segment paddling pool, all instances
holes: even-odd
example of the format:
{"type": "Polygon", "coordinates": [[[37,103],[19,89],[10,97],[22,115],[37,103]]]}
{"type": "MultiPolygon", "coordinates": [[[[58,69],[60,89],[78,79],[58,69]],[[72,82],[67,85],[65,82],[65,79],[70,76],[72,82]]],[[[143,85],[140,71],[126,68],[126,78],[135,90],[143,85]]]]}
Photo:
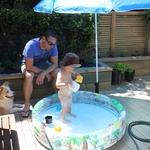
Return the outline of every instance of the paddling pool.
{"type": "Polygon", "coordinates": [[[124,107],[116,100],[111,98],[104,95],[86,91],[79,91],[74,93],[73,94],[72,113],[76,115],[76,118],[71,118],[70,116],[66,116],[66,119],[71,121],[68,123],[63,123],[59,121],[59,115],[61,108],[60,102],[58,96],[58,94],[54,94],[43,99],[36,103],[33,109],[32,113],[32,117],[33,125],[35,136],[40,143],[45,147],[49,149],[60,150],[65,150],[69,149],[74,150],[91,150],[95,149],[100,150],[105,149],[113,145],[122,138],[125,132],[126,126],[126,113],[124,107]],[[45,116],[52,116],[52,124],[46,124],[45,122],[45,116]]]}

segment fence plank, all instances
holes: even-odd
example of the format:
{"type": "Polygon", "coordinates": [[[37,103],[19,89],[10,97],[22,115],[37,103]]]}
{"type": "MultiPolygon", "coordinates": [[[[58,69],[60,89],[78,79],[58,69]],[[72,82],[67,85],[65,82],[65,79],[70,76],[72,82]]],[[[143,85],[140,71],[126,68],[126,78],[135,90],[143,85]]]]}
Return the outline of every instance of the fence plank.
{"type": "Polygon", "coordinates": [[[126,12],[122,13],[112,12],[108,14],[102,15],[101,18],[98,23],[98,33],[101,33],[98,38],[99,48],[99,56],[104,57],[109,57],[112,52],[114,56],[118,56],[122,55],[122,53],[127,56],[131,56],[136,54],[137,51],[140,55],[142,55],[150,50],[147,49],[149,48],[148,43],[149,45],[148,39],[149,35],[147,30],[149,30],[148,25],[149,24],[146,24],[143,11],[132,11],[130,12],[126,12]],[[126,53],[123,52],[126,51],[126,53]]]}

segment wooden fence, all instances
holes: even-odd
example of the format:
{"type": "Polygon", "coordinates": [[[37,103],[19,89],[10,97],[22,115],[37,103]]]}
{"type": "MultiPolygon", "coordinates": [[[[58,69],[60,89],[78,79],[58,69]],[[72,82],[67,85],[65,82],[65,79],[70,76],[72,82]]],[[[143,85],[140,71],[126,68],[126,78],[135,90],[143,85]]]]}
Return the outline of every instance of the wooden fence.
{"type": "Polygon", "coordinates": [[[143,55],[146,53],[150,53],[149,29],[149,25],[145,20],[143,11],[132,11],[130,12],[126,12],[122,13],[112,12],[108,14],[104,15],[102,15],[100,20],[98,23],[98,39],[99,57],[121,56],[123,57],[126,56],[134,56],[143,55]]]}

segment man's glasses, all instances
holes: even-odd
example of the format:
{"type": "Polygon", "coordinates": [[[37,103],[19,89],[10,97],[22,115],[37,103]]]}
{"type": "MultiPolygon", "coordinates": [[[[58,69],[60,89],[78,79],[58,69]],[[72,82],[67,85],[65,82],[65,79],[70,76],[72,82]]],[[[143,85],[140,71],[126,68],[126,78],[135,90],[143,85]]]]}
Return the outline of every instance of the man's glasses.
{"type": "Polygon", "coordinates": [[[50,46],[54,46],[55,44],[47,40],[46,36],[45,38],[46,40],[50,46]]]}

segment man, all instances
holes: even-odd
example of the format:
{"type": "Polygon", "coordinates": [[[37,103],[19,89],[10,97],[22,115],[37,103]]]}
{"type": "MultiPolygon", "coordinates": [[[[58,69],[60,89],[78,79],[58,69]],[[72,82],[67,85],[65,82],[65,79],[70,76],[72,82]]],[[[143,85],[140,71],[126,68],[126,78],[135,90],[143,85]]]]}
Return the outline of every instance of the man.
{"type": "Polygon", "coordinates": [[[56,69],[58,65],[58,51],[56,43],[57,37],[56,33],[52,30],[47,30],[49,31],[44,32],[40,38],[35,38],[27,42],[23,51],[23,56],[24,56],[23,60],[23,64],[21,65],[21,69],[25,76],[23,88],[24,88],[24,92],[25,104],[23,111],[21,112],[21,116],[24,117],[28,117],[30,112],[30,100],[33,89],[33,83],[34,75],[37,74],[38,74],[37,78],[36,79],[36,84],[41,85],[44,83],[44,78],[47,78],[48,83],[51,79],[52,76],[53,78],[53,88],[56,89],[55,85],[56,81],[57,73],[56,69]]]}

